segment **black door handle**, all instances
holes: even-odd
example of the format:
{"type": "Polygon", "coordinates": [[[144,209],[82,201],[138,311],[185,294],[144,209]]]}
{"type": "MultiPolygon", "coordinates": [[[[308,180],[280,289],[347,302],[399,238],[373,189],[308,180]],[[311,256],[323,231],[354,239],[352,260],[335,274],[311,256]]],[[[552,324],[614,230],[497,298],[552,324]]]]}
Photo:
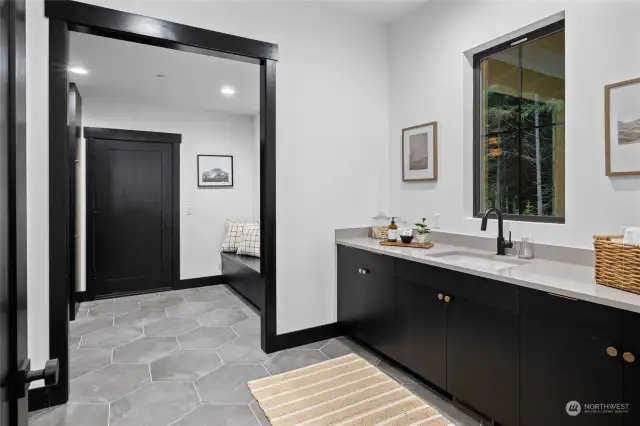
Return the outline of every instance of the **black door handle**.
{"type": "Polygon", "coordinates": [[[31,371],[30,366],[30,359],[25,359],[17,372],[16,380],[14,380],[16,396],[19,399],[25,397],[28,391],[29,383],[40,380],[44,380],[45,386],[53,386],[58,383],[59,375],[59,363],[58,359],[49,360],[45,364],[44,369],[40,370],[31,371]]]}
{"type": "Polygon", "coordinates": [[[25,378],[25,382],[28,383],[39,380],[44,380],[45,386],[52,386],[58,384],[59,372],[59,363],[58,359],[55,359],[46,361],[44,369],[40,370],[30,371],[26,372],[25,378]]]}

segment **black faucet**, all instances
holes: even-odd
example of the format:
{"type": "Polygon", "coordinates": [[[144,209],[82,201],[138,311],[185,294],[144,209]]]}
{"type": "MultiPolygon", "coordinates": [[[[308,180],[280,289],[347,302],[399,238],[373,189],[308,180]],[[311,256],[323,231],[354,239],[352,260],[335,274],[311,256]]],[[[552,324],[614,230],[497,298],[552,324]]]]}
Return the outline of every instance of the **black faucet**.
{"type": "Polygon", "coordinates": [[[496,213],[498,220],[498,227],[497,250],[497,255],[506,255],[506,248],[512,248],[513,244],[511,240],[511,232],[509,232],[509,241],[505,241],[503,234],[503,217],[502,213],[499,209],[495,208],[489,208],[484,214],[482,218],[481,230],[486,232],[488,216],[492,213],[496,213]]]}

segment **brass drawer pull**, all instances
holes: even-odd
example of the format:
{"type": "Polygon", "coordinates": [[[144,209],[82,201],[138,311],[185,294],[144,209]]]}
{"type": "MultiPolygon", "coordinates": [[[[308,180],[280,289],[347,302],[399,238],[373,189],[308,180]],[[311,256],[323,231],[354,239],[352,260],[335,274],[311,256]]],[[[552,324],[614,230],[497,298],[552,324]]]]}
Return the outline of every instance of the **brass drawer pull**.
{"type": "Polygon", "coordinates": [[[445,297],[444,295],[444,300],[447,304],[448,303],[451,301],[451,297],[447,295],[445,297]]]}
{"type": "Polygon", "coordinates": [[[439,293],[437,296],[439,300],[443,300],[444,296],[442,293],[439,293]]]}
{"type": "Polygon", "coordinates": [[[623,359],[628,363],[632,363],[635,361],[635,357],[632,353],[628,352],[624,352],[623,355],[623,359]]]}
{"type": "Polygon", "coordinates": [[[614,347],[613,346],[609,346],[608,348],[607,346],[606,353],[611,357],[617,357],[618,353],[618,350],[614,347]]]}
{"type": "Polygon", "coordinates": [[[363,268],[362,271],[362,275],[365,275],[369,273],[369,272],[368,270],[363,268]]]}

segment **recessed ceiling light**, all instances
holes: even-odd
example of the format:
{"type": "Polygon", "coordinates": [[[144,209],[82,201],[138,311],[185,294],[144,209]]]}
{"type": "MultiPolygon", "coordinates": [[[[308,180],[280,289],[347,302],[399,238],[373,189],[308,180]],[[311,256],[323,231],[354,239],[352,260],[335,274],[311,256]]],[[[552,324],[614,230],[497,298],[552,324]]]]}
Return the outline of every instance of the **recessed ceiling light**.
{"type": "Polygon", "coordinates": [[[70,72],[76,74],[84,75],[88,74],[88,71],[86,69],[79,67],[71,67],[67,70],[70,72]]]}
{"type": "Polygon", "coordinates": [[[233,87],[229,86],[223,86],[221,89],[221,94],[225,96],[226,97],[230,97],[234,95],[235,95],[236,91],[233,87]]]}

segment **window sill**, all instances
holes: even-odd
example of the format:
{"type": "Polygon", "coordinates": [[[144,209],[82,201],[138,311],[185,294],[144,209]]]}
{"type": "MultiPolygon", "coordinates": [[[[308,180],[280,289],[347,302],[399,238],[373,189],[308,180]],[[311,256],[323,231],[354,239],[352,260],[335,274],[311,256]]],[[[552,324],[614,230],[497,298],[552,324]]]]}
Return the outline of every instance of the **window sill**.
{"type": "MultiPolygon", "coordinates": [[[[565,225],[565,217],[532,216],[527,216],[517,215],[503,214],[503,220],[507,221],[520,222],[541,223],[556,224],[565,225]]],[[[477,214],[473,217],[480,219],[483,217],[483,214],[477,214]]],[[[488,219],[497,219],[495,215],[491,215],[488,219]]]]}

